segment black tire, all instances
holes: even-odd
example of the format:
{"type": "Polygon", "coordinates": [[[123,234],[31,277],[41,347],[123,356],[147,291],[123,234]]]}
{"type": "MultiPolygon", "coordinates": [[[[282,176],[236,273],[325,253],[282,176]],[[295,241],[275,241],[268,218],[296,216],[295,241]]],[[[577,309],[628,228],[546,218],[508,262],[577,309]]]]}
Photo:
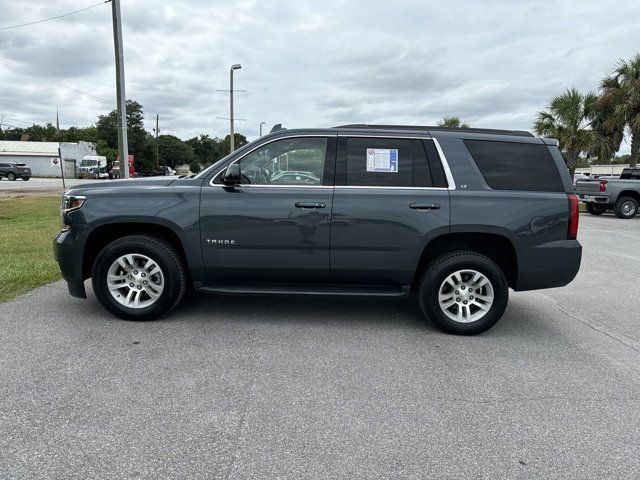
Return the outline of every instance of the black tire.
{"type": "Polygon", "coordinates": [[[104,247],[95,260],[92,271],[92,283],[95,295],[103,306],[110,312],[116,316],[126,320],[145,321],[154,320],[168,313],[180,303],[187,289],[187,274],[181,257],[171,245],[156,237],[148,235],[132,235],[117,239],[104,247]],[[162,271],[165,283],[163,291],[155,302],[145,308],[130,308],[121,304],[111,295],[107,283],[107,274],[112,264],[120,257],[126,254],[135,254],[147,256],[155,262],[162,271]]]}
{"type": "Polygon", "coordinates": [[[22,177],[22,180],[25,181],[29,181],[31,177],[22,177]]]}
{"type": "MultiPolygon", "coordinates": [[[[508,282],[502,270],[494,261],[483,255],[471,251],[461,250],[441,255],[430,262],[426,268],[418,290],[418,298],[420,307],[425,317],[433,322],[435,326],[447,333],[463,335],[474,335],[486,331],[498,322],[505,311],[508,301],[508,282]],[[441,286],[447,277],[457,271],[467,269],[477,271],[486,277],[493,288],[494,299],[492,305],[483,317],[468,323],[462,323],[448,317],[441,308],[438,299],[441,286]]],[[[452,305],[451,308],[458,309],[461,307],[452,305]]]]}
{"type": "Polygon", "coordinates": [[[587,203],[586,206],[587,212],[592,215],[600,215],[606,212],[606,205],[602,205],[596,204],[587,203]]]}
{"type": "Polygon", "coordinates": [[[9,172],[7,175],[7,179],[11,181],[15,181],[16,180],[16,176],[13,172],[9,172]]]}
{"type": "Polygon", "coordinates": [[[613,210],[615,215],[619,218],[624,219],[630,219],[635,217],[638,212],[638,208],[639,202],[635,199],[631,197],[620,197],[616,203],[613,210]]]}

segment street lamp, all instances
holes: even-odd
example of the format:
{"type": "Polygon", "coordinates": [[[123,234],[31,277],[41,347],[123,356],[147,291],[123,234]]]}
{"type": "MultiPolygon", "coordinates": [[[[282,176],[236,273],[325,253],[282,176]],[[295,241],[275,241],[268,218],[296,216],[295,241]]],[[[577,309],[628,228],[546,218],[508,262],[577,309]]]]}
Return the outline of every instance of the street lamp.
{"type": "Polygon", "coordinates": [[[262,125],[266,124],[265,120],[264,122],[263,120],[261,123],[260,121],[259,128],[260,126],[260,131],[259,135],[261,138],[262,134],[262,125]]]}
{"type": "Polygon", "coordinates": [[[233,64],[230,69],[230,153],[235,150],[234,139],[234,116],[233,93],[233,78],[234,70],[241,69],[241,64],[233,64]]]}

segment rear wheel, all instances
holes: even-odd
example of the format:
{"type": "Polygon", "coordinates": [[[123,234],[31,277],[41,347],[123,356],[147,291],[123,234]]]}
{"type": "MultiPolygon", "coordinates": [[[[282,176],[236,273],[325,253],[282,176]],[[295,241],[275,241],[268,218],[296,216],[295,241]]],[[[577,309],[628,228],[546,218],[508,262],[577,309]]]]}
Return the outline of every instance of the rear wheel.
{"type": "Polygon", "coordinates": [[[11,181],[15,181],[16,180],[16,176],[13,172],[9,172],[7,175],[7,179],[11,181]]]}
{"type": "Polygon", "coordinates": [[[144,235],[132,235],[115,240],[104,248],[97,257],[92,270],[92,284],[96,296],[103,306],[114,315],[127,320],[152,320],[168,313],[182,300],[186,290],[186,272],[181,258],[172,246],[156,237],[144,235]]]}
{"type": "Polygon", "coordinates": [[[606,206],[604,205],[595,204],[587,203],[586,208],[589,214],[594,215],[600,215],[606,212],[606,206]]]}
{"type": "Polygon", "coordinates": [[[498,265],[486,256],[470,251],[456,251],[436,257],[427,267],[418,291],[419,303],[423,314],[439,328],[447,333],[467,335],[478,334],[492,327],[503,316],[508,300],[508,283],[504,274],[498,265]]]}
{"type": "Polygon", "coordinates": [[[639,204],[637,200],[631,197],[620,197],[614,207],[614,211],[615,215],[619,218],[626,219],[630,219],[636,216],[638,209],[639,204]]]}

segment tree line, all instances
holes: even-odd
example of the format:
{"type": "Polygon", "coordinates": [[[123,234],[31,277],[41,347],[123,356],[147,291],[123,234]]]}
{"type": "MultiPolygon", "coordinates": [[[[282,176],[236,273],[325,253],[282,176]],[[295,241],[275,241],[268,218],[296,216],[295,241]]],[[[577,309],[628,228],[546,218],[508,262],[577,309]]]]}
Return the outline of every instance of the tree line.
{"type": "MultiPolygon", "coordinates": [[[[637,166],[640,155],[640,53],[628,60],[622,59],[617,62],[613,72],[603,77],[598,90],[584,93],[575,88],[569,88],[563,93],[552,98],[545,111],[539,111],[533,124],[533,131],[538,135],[557,139],[569,170],[572,175],[577,167],[586,167],[592,163],[605,164],[617,164],[628,163],[633,167],[637,166]],[[629,155],[615,156],[627,134],[631,141],[631,151],[629,155]]],[[[441,118],[439,126],[469,128],[468,124],[455,115],[441,118]]]]}
{"type": "MultiPolygon", "coordinates": [[[[154,134],[145,129],[143,106],[135,100],[126,100],[128,146],[129,154],[134,155],[136,171],[153,171],[157,165],[166,165],[172,167],[183,164],[189,164],[192,171],[197,173],[201,169],[227,155],[230,151],[230,135],[223,138],[201,135],[184,141],[176,136],[163,134],[158,136],[158,154],[156,158],[156,139],[154,134]]],[[[74,142],[83,141],[95,143],[98,155],[105,155],[110,166],[118,155],[117,128],[117,111],[114,110],[105,115],[99,115],[96,124],[86,127],[71,127],[59,130],[51,123],[23,128],[14,127],[0,131],[0,140],[20,140],[24,138],[33,141],[64,142],[74,142]]],[[[237,148],[247,143],[246,136],[235,132],[235,147],[237,148]]]]}
{"type": "Polygon", "coordinates": [[[573,87],[551,99],[547,109],[538,113],[533,128],[536,134],[558,139],[568,167],[572,174],[581,162],[611,163],[611,159],[618,150],[626,134],[631,138],[631,151],[628,162],[633,168],[637,165],[640,152],[640,53],[629,60],[622,59],[617,62],[612,73],[604,76],[597,91],[583,93],[573,87]]]}
{"type": "MultiPolygon", "coordinates": [[[[640,154],[640,53],[629,60],[622,59],[617,62],[613,72],[603,77],[598,90],[584,93],[573,87],[551,99],[546,110],[539,111],[533,124],[533,131],[538,135],[557,139],[569,171],[573,174],[576,167],[587,166],[592,163],[608,164],[628,162],[633,168],[637,165],[640,154]],[[615,157],[626,134],[631,138],[631,154],[615,157]]],[[[126,105],[128,130],[129,153],[134,155],[137,170],[152,170],[156,164],[172,166],[188,163],[195,172],[227,155],[230,150],[229,134],[223,138],[201,135],[184,141],[174,135],[159,135],[157,159],[155,137],[144,128],[143,106],[133,100],[128,100],[126,105]]],[[[19,140],[26,134],[29,140],[75,142],[82,140],[96,143],[98,154],[106,156],[110,163],[117,157],[117,114],[115,109],[106,115],[100,115],[95,124],[84,128],[72,127],[58,131],[51,123],[24,128],[16,128],[0,131],[0,139],[19,140]]],[[[444,116],[438,124],[447,127],[469,128],[469,124],[456,116],[444,116]]],[[[246,144],[247,138],[239,133],[234,134],[236,148],[246,144]]]]}

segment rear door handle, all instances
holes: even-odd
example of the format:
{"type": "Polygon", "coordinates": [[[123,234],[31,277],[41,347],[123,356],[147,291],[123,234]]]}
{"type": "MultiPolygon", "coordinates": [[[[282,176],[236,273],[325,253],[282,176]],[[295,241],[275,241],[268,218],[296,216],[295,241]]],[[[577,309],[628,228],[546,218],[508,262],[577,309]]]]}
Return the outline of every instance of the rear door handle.
{"type": "Polygon", "coordinates": [[[309,209],[325,208],[326,204],[325,203],[315,202],[296,202],[295,205],[296,208],[309,209]]]}
{"type": "Polygon", "coordinates": [[[408,206],[412,209],[421,210],[434,210],[439,209],[441,208],[440,204],[435,203],[431,204],[413,203],[412,203],[408,206]]]}

